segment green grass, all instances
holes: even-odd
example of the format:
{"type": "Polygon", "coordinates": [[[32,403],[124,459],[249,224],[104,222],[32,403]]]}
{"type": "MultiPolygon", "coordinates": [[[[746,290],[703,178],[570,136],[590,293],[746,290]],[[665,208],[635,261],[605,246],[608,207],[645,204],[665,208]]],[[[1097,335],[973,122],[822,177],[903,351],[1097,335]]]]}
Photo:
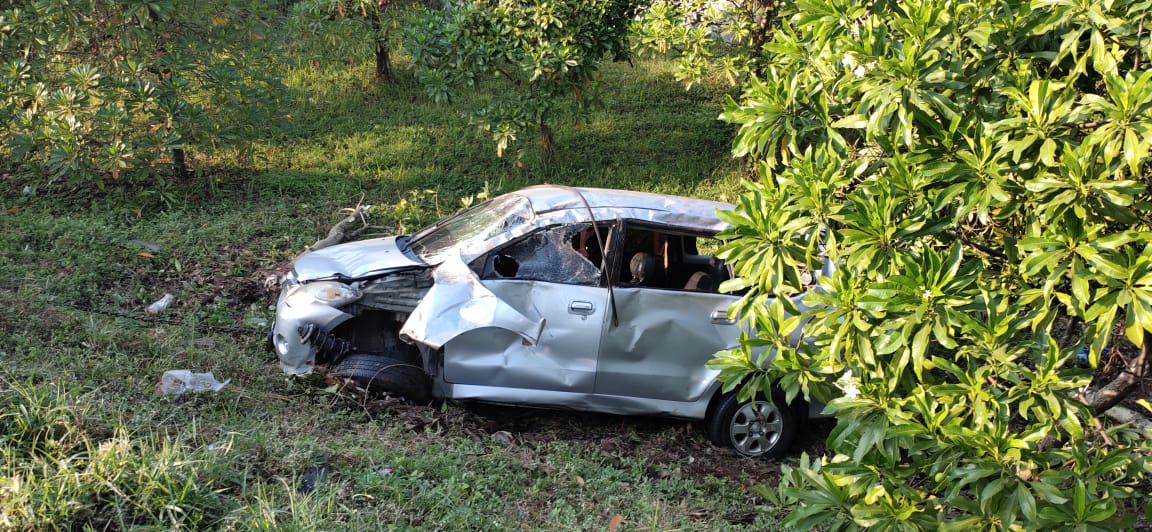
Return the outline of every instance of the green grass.
{"type": "MultiPolygon", "coordinates": [[[[248,155],[196,160],[197,181],[142,190],[42,189],[27,197],[15,176],[0,177],[0,437],[0,528],[168,529],[175,527],[236,530],[453,529],[606,529],[615,515],[623,516],[622,529],[677,529],[774,528],[774,513],[748,491],[748,484],[772,474],[773,464],[743,460],[705,443],[698,427],[685,430],[682,421],[604,420],[547,412],[530,414],[531,425],[521,431],[507,415],[487,419],[471,407],[449,404],[440,409],[399,407],[368,412],[312,382],[285,378],[261,343],[261,324],[270,319],[275,292],[261,284],[341,218],[340,209],[362,202],[372,204],[375,233],[408,230],[459,208],[461,200],[486,190],[501,192],[543,182],[657,191],[730,200],[739,189],[739,169],[727,154],[731,128],[715,120],[727,88],[715,84],[687,92],[673,81],[667,63],[609,64],[603,75],[606,108],[582,128],[558,127],[559,158],[545,168],[528,142],[521,157],[500,158],[458,107],[433,105],[404,73],[395,85],[372,86],[367,67],[319,73],[291,69],[284,75],[295,102],[278,129],[248,155]],[[155,387],[163,370],[187,368],[232,380],[221,392],[174,399],[158,395],[155,387]],[[140,321],[144,307],[168,291],[177,297],[162,323],[140,321]],[[308,495],[297,489],[309,468],[323,466],[328,474],[308,495]],[[498,442],[488,434],[506,428],[518,437],[513,446],[498,442]],[[212,327],[252,328],[249,334],[228,333],[212,327]]],[[[469,98],[482,99],[492,87],[481,87],[469,98]]]]}

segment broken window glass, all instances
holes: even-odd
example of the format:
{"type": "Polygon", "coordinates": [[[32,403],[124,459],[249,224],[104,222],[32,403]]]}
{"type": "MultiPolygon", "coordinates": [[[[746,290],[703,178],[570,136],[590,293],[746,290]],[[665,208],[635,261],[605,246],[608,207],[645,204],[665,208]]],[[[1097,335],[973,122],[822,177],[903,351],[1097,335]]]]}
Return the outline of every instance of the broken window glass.
{"type": "Polygon", "coordinates": [[[494,258],[493,270],[498,277],[582,285],[597,285],[600,279],[600,269],[578,250],[582,244],[587,244],[588,234],[592,231],[590,223],[581,225],[561,226],[535,233],[504,249],[494,258]]]}

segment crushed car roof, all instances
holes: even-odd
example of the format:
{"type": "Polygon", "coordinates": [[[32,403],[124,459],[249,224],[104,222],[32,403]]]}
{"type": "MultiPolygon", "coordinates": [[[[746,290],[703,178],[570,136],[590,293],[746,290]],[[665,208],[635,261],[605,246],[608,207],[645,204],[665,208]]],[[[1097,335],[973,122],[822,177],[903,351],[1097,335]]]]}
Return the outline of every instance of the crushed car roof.
{"type": "Polygon", "coordinates": [[[720,231],[729,226],[716,218],[715,210],[732,210],[734,205],[721,202],[646,192],[550,185],[537,185],[513,192],[528,199],[533,210],[539,215],[568,210],[567,216],[582,221],[587,221],[587,207],[591,207],[597,219],[611,219],[619,210],[647,211],[646,215],[634,217],[671,226],[689,227],[720,231]]]}

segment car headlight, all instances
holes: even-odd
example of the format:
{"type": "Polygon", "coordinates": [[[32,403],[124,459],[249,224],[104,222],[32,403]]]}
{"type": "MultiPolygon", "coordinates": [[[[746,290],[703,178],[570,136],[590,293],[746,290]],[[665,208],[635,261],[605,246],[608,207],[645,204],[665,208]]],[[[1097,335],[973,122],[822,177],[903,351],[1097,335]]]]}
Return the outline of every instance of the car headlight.
{"type": "Polygon", "coordinates": [[[286,296],[285,303],[290,306],[301,306],[313,303],[318,303],[333,307],[338,307],[356,301],[361,297],[361,293],[353,287],[343,283],[331,281],[319,281],[300,285],[293,288],[286,296]]]}

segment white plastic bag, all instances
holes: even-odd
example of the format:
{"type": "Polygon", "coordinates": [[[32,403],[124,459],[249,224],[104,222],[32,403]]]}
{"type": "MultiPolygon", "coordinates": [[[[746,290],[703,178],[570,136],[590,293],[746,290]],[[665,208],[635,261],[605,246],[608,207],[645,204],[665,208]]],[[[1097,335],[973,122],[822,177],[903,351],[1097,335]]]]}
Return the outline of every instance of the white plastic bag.
{"type": "Polygon", "coordinates": [[[169,293],[165,293],[161,298],[148,306],[145,310],[147,314],[153,315],[160,314],[169,307],[174,300],[174,296],[169,293]]]}
{"type": "Polygon", "coordinates": [[[221,382],[217,381],[211,372],[201,373],[194,373],[189,370],[170,370],[163,373],[158,389],[162,395],[171,395],[178,397],[189,391],[193,392],[218,391],[230,381],[230,379],[221,382]]]}

